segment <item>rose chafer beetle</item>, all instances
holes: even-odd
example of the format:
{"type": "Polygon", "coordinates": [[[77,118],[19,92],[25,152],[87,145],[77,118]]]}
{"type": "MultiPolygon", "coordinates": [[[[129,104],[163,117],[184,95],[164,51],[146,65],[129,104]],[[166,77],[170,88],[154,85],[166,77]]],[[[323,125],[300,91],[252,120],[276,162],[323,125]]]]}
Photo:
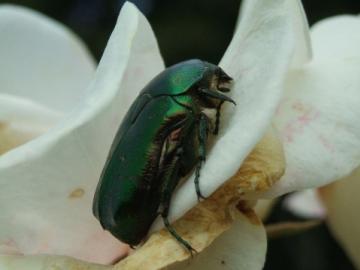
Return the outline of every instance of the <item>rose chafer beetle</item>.
{"type": "Polygon", "coordinates": [[[93,203],[93,212],[101,224],[103,228],[109,231],[118,239],[133,246],[139,244],[146,236],[150,227],[157,216],[161,215],[165,226],[172,235],[190,252],[194,251],[190,244],[179,236],[168,221],[168,215],[171,197],[181,178],[195,169],[195,185],[198,198],[202,198],[199,186],[199,179],[201,166],[206,156],[206,145],[210,128],[214,126],[213,131],[214,135],[218,133],[221,106],[225,102],[235,103],[232,99],[221,93],[229,91],[228,84],[233,80],[220,67],[200,60],[189,60],[167,68],[153,79],[140,93],[126,114],[113,142],[96,190],[93,203]],[[203,109],[216,109],[215,125],[205,113],[203,109]]]}

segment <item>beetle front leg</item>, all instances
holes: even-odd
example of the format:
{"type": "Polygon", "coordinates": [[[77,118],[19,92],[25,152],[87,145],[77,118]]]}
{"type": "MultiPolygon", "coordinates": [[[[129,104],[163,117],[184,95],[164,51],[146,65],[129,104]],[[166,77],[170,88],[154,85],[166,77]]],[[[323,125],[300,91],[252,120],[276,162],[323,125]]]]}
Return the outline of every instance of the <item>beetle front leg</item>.
{"type": "Polygon", "coordinates": [[[195,177],[194,181],[198,200],[202,199],[206,199],[205,198],[201,193],[199,184],[200,172],[202,165],[203,162],[205,162],[206,156],[206,144],[208,136],[208,132],[210,124],[210,121],[208,117],[204,114],[200,114],[199,121],[199,127],[198,134],[199,146],[198,150],[199,160],[196,166],[195,173],[195,177]]]}
{"type": "Polygon", "coordinates": [[[214,127],[213,133],[214,135],[218,135],[219,128],[220,124],[220,120],[221,108],[222,104],[223,106],[224,101],[221,101],[217,107],[216,109],[216,113],[215,128],[214,127]]]}

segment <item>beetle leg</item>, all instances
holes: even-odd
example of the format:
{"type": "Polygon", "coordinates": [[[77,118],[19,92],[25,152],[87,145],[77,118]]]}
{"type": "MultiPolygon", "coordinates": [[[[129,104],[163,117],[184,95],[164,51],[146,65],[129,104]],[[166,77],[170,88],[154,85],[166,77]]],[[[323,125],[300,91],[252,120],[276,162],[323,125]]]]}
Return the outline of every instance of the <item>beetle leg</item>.
{"type": "Polygon", "coordinates": [[[221,101],[216,109],[216,114],[215,127],[213,131],[214,136],[215,135],[218,135],[219,128],[220,122],[220,112],[222,104],[223,106],[224,101],[221,101]]]}
{"type": "Polygon", "coordinates": [[[183,130],[187,130],[192,122],[190,121],[189,120],[189,115],[185,115],[180,115],[178,116],[183,118],[181,119],[177,119],[175,123],[170,123],[166,126],[162,132],[163,143],[161,153],[158,160],[158,167],[160,172],[163,166],[162,165],[167,155],[176,150],[178,143],[177,141],[181,140],[181,138],[183,130]]]}
{"type": "Polygon", "coordinates": [[[202,165],[203,162],[205,162],[206,156],[206,144],[207,140],[210,121],[208,117],[205,114],[201,113],[199,119],[199,127],[198,134],[199,146],[198,150],[199,160],[196,166],[195,173],[195,177],[194,181],[198,200],[202,199],[206,199],[205,198],[201,193],[199,184],[200,172],[202,165]]]}
{"type": "Polygon", "coordinates": [[[193,254],[198,252],[185,240],[180,236],[179,236],[175,230],[169,222],[168,218],[162,215],[163,221],[165,226],[171,235],[187,249],[190,253],[191,257],[192,257],[195,255],[193,254]]]}
{"type": "Polygon", "coordinates": [[[178,183],[179,177],[179,173],[180,165],[179,160],[183,151],[180,146],[176,151],[176,153],[164,175],[164,187],[161,193],[161,197],[160,202],[161,208],[160,213],[163,220],[165,226],[171,235],[187,249],[190,253],[193,258],[193,254],[198,252],[185,240],[179,235],[169,222],[168,217],[169,208],[172,194],[178,183]]]}

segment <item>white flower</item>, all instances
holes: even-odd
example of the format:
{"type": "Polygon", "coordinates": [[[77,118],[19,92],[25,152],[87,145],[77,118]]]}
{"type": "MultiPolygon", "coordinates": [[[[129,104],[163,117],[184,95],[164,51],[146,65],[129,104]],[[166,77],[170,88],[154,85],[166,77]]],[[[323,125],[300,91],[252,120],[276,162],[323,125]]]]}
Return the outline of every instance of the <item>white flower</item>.
{"type": "Polygon", "coordinates": [[[307,177],[320,179],[327,178],[334,179],[343,178],[318,190],[310,190],[293,195],[288,200],[288,207],[298,214],[307,217],[317,217],[325,218],[336,238],[351,258],[356,266],[360,269],[360,218],[359,213],[356,209],[359,205],[359,198],[358,194],[359,186],[360,159],[359,136],[360,79],[358,75],[360,71],[360,20],[359,16],[347,16],[343,15],[327,19],[315,24],[311,31],[311,35],[314,52],[314,62],[323,65],[323,72],[326,77],[323,91],[331,95],[331,99],[326,99],[323,106],[332,107],[327,117],[334,123],[320,130],[320,126],[315,129],[310,125],[303,132],[312,132],[315,139],[311,149],[313,149],[306,158],[308,164],[305,168],[312,168],[307,177]],[[319,148],[328,148],[330,154],[318,155],[323,152],[319,148]],[[324,137],[319,136],[319,131],[323,134],[329,134],[324,137]]]}
{"type": "MultiPolygon", "coordinates": [[[[3,7],[0,11],[0,19],[17,17],[3,32],[26,26],[22,37],[15,31],[12,38],[29,38],[14,42],[18,45],[11,49],[22,52],[24,58],[34,56],[34,62],[22,60],[30,67],[20,74],[16,69],[7,78],[23,84],[6,93],[28,99],[29,107],[35,102],[43,106],[38,110],[55,110],[53,118],[59,119],[47,132],[23,145],[13,149],[0,157],[0,202],[2,209],[0,216],[0,246],[5,252],[66,254],[91,261],[107,263],[122,253],[117,241],[104,232],[91,213],[92,197],[112,140],[122,118],[137,94],[150,79],[165,68],[151,29],[143,15],[130,3],[125,3],[117,23],[93,79],[83,91],[92,74],[92,64],[79,44],[65,34],[63,29],[37,14],[14,7],[3,7]],[[63,56],[54,50],[62,43],[67,46],[63,56]],[[27,53],[23,47],[32,46],[35,39],[41,41],[27,53]],[[33,81],[28,72],[44,75],[33,81]],[[59,54],[63,65],[60,70],[55,59],[59,54]],[[47,39],[55,41],[48,47],[47,39]],[[35,65],[38,59],[43,59],[40,65],[35,65]],[[36,55],[33,50],[41,46],[36,55]],[[34,38],[37,32],[42,39],[34,38]]],[[[244,2],[241,15],[235,35],[219,65],[236,80],[231,94],[238,106],[225,108],[221,132],[201,172],[201,191],[208,196],[236,172],[243,161],[263,136],[273,121],[279,130],[285,149],[287,168],[285,176],[265,194],[256,194],[256,198],[276,196],[291,191],[325,184],[347,174],[359,164],[358,152],[360,141],[359,107],[359,60],[349,61],[327,49],[332,58],[317,56],[317,48],[328,43],[315,42],[314,59],[312,60],[306,19],[299,0],[249,0],[244,2]]],[[[237,269],[262,269],[266,250],[266,237],[262,224],[253,224],[241,215],[233,227],[218,239],[206,252],[220,257],[207,255],[213,268],[221,257],[226,255],[232,268],[235,261],[237,269]]],[[[171,211],[171,220],[178,218],[197,203],[193,182],[190,178],[174,195],[171,211]]],[[[23,258],[3,257],[2,264],[10,267],[24,262],[23,258]]],[[[9,65],[23,66],[14,52],[9,59],[9,65]]],[[[36,269],[48,261],[41,259],[32,265],[36,269]]],[[[203,259],[199,255],[198,263],[205,263],[203,259]]],[[[45,119],[39,123],[54,123],[45,119]]],[[[10,110],[15,116],[17,107],[10,110]]]]}

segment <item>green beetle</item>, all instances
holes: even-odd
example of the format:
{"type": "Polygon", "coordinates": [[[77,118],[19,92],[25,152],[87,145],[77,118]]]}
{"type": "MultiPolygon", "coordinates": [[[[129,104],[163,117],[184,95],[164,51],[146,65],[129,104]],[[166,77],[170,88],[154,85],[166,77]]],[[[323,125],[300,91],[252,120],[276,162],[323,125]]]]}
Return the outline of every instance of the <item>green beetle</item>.
{"type": "Polygon", "coordinates": [[[182,239],[171,226],[167,218],[172,194],[180,179],[186,175],[195,168],[195,185],[198,198],[202,198],[199,186],[199,178],[201,166],[205,160],[208,135],[212,122],[202,110],[207,109],[216,109],[216,118],[213,133],[217,135],[218,131],[221,105],[226,101],[236,104],[232,99],[221,93],[229,91],[228,84],[233,80],[220,67],[197,59],[179,63],[166,69],[153,79],[140,93],[128,111],[115,137],[94,196],[93,211],[103,228],[111,232],[115,237],[132,246],[139,244],[146,236],[151,225],[159,214],[163,218],[164,224],[170,233],[190,252],[194,251],[189,243],[182,239]]]}

